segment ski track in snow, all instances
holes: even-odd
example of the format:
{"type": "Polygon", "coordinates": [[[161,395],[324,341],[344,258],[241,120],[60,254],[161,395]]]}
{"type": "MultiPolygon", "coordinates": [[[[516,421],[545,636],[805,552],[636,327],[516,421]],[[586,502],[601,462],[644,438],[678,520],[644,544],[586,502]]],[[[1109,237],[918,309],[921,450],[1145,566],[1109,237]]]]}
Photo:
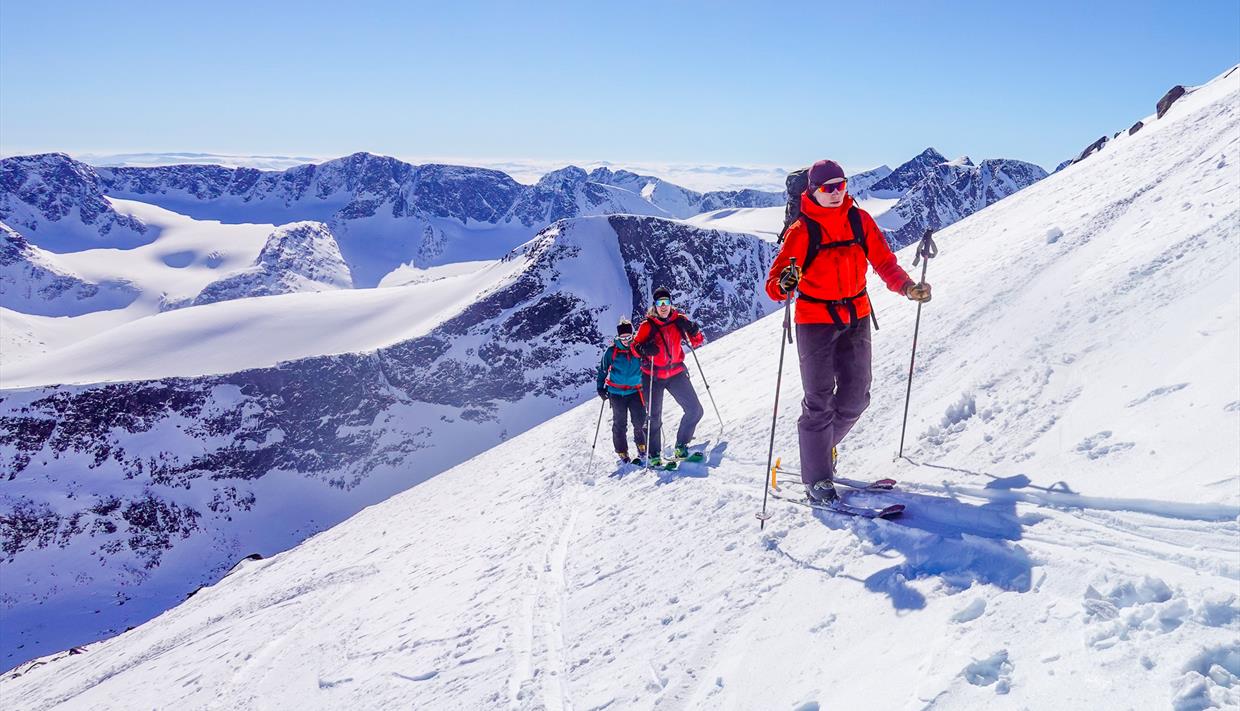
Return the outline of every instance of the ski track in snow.
{"type": "MultiPolygon", "coordinates": [[[[248,565],[146,625],[0,683],[5,700],[22,708],[261,708],[275,704],[302,708],[741,709],[1209,708],[1240,704],[1240,459],[1234,448],[1212,445],[1235,435],[1240,374],[1218,365],[1240,363],[1237,177],[1213,166],[1240,164],[1240,76],[1190,93],[1160,122],[940,233],[943,255],[930,266],[937,299],[924,310],[906,460],[894,461],[914,309],[875,289],[882,331],[875,336],[874,403],[840,451],[842,474],[900,479],[897,491],[850,494],[865,503],[905,502],[907,514],[894,521],[854,518],[770,500],[766,530],[758,530],[782,315],[773,315],[699,351],[727,427],[705,463],[670,472],[584,470],[598,405],[587,403],[265,561],[248,565]],[[1196,196],[1196,212],[1148,187],[1148,165],[1158,159],[1167,193],[1196,196]],[[994,279],[989,264],[1020,264],[1024,280],[994,279]]],[[[775,450],[795,464],[799,377],[793,361],[785,370],[775,450]]],[[[699,432],[716,428],[709,407],[699,432]]]]}

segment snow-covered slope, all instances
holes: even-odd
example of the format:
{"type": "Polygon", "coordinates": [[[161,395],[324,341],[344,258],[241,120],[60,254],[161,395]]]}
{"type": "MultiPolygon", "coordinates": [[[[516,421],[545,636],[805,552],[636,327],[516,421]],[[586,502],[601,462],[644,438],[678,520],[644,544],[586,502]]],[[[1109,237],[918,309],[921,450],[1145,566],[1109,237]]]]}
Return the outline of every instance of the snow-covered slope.
{"type": "Polygon", "coordinates": [[[871,189],[873,185],[886,178],[893,172],[891,168],[885,164],[873,169],[852,174],[848,178],[848,187],[849,191],[856,195],[865,193],[871,189]]]}
{"type": "Polygon", "coordinates": [[[0,483],[0,532],[5,540],[4,610],[7,620],[2,652],[10,664],[33,654],[76,644],[147,619],[218,576],[244,554],[278,552],[368,505],[427,478],[582,401],[594,390],[594,368],[618,318],[642,312],[654,284],[667,284],[712,339],[749,323],[775,308],[759,292],[772,247],[754,237],[702,230],[658,218],[611,216],[560,221],[502,260],[471,272],[398,287],[271,296],[190,307],[139,320],[32,362],[4,368],[5,387],[67,382],[129,381],[103,385],[10,390],[0,392],[0,467],[15,477],[0,483]],[[100,598],[120,601],[96,615],[100,598]]]}
{"type": "Polygon", "coordinates": [[[785,209],[782,204],[776,207],[754,208],[730,208],[699,214],[685,220],[686,223],[706,229],[712,229],[753,234],[771,242],[777,241],[783,226],[785,209]]]}
{"type": "Polygon", "coordinates": [[[247,297],[353,288],[353,283],[349,269],[329,228],[323,223],[307,221],[283,225],[272,232],[253,266],[213,282],[203,289],[188,305],[200,305],[247,297]]]}
{"type": "MultiPolygon", "coordinates": [[[[929,268],[936,299],[923,310],[906,461],[894,463],[914,311],[908,302],[875,290],[883,328],[875,336],[874,402],[841,451],[844,472],[900,477],[904,490],[872,499],[907,503],[908,515],[893,523],[845,519],[774,502],[765,533],[757,529],[782,317],[773,315],[699,351],[728,430],[709,447],[711,465],[668,475],[587,476],[585,458],[599,408],[587,404],[381,504],[275,558],[253,562],[138,629],[0,682],[5,700],[24,708],[78,707],[549,708],[1204,708],[1238,703],[1240,453],[1234,447],[1240,415],[1240,177],[1240,76],[1202,87],[1134,137],[943,230],[943,253],[929,268]]],[[[796,366],[788,364],[776,450],[795,466],[796,366]]]]}
{"type": "Polygon", "coordinates": [[[211,282],[249,267],[257,258],[274,226],[259,224],[222,224],[216,221],[200,221],[148,204],[107,198],[115,214],[145,224],[156,236],[145,244],[126,249],[108,245],[42,256],[54,263],[59,273],[72,274],[87,283],[100,285],[100,295],[113,295],[106,299],[67,300],[44,291],[34,280],[36,273],[20,266],[0,303],[0,343],[5,373],[15,364],[73,344],[118,326],[157,314],[173,303],[190,301],[211,282]],[[30,298],[9,298],[8,294],[30,292],[30,298]]]}
{"type": "Polygon", "coordinates": [[[624,170],[613,171],[605,166],[589,172],[589,179],[595,182],[622,188],[640,196],[673,217],[684,219],[703,213],[725,209],[747,209],[781,206],[785,203],[783,193],[761,191],[752,189],[699,193],[651,176],[645,176],[624,170]]]}
{"type": "Polygon", "coordinates": [[[4,223],[0,223],[0,303],[5,308],[23,313],[50,316],[78,315],[93,311],[122,308],[132,302],[139,294],[131,284],[118,281],[96,283],[86,280],[61,263],[57,256],[30,244],[25,238],[4,223]]]}

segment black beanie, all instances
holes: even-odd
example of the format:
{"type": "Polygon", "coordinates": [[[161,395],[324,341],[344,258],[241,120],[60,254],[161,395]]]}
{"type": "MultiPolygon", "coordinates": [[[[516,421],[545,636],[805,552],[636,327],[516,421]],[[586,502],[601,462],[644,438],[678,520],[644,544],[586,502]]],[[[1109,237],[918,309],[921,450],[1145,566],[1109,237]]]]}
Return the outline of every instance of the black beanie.
{"type": "Polygon", "coordinates": [[[632,324],[627,318],[623,318],[618,324],[617,329],[617,335],[633,334],[634,330],[632,324]]]}
{"type": "Polygon", "coordinates": [[[661,298],[671,299],[671,292],[667,287],[661,286],[654,289],[652,297],[653,302],[661,298]]]}

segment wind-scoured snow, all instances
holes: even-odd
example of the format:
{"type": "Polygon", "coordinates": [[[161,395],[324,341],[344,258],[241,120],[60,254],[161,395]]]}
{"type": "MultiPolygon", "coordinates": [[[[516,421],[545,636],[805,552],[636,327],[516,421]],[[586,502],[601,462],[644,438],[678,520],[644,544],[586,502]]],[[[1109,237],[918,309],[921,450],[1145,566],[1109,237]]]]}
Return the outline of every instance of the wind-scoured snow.
{"type": "MultiPolygon", "coordinates": [[[[1240,418],[1240,74],[1200,87],[1139,133],[942,231],[942,254],[929,265],[935,299],[923,308],[906,456],[894,463],[915,309],[908,301],[874,288],[882,330],[875,334],[873,404],[841,449],[841,470],[856,477],[895,476],[901,490],[863,498],[909,506],[897,522],[851,519],[773,501],[765,532],[757,529],[783,317],[776,313],[698,351],[727,428],[703,420],[709,464],[662,475],[614,472],[604,456],[588,474],[587,457],[599,405],[588,403],[376,506],[276,557],[251,562],[147,624],[74,654],[26,666],[0,680],[5,702],[24,708],[240,707],[357,708],[1158,708],[1196,709],[1240,704],[1240,562],[1240,456],[1234,445],[1240,418]]],[[[775,452],[796,468],[795,418],[800,384],[794,359],[786,366],[775,452]]]]}
{"type": "Polygon", "coordinates": [[[684,220],[688,224],[703,228],[754,234],[769,242],[776,242],[782,232],[785,208],[781,205],[777,207],[753,208],[730,208],[703,213],[684,220]]]}

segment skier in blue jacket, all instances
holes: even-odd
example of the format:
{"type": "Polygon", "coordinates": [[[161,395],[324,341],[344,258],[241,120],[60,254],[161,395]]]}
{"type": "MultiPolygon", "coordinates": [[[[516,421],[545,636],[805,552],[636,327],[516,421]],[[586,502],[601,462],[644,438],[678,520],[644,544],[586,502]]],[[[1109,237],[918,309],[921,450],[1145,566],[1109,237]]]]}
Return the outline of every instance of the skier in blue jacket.
{"type": "Polygon", "coordinates": [[[642,376],[639,357],[631,351],[634,329],[629,319],[625,318],[619,322],[613,344],[605,351],[596,376],[597,392],[600,398],[609,401],[613,413],[612,432],[613,445],[621,463],[634,462],[640,464],[646,455],[645,406],[641,389],[642,376]],[[637,457],[631,459],[628,451],[627,422],[630,418],[634,429],[634,437],[637,447],[637,457]]]}

